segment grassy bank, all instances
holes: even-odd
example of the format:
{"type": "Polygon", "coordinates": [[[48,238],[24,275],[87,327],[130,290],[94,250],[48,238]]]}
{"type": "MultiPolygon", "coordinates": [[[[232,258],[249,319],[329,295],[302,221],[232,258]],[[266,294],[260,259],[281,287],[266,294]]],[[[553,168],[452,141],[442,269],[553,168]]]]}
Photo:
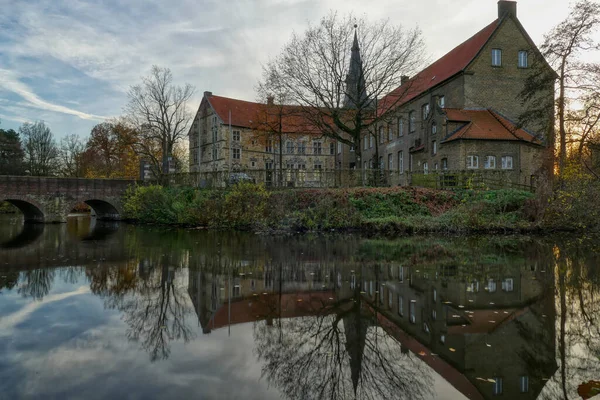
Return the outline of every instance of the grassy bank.
{"type": "Polygon", "coordinates": [[[409,188],[306,189],[300,190],[269,191],[260,185],[241,183],[227,190],[200,190],[189,188],[166,188],[158,186],[134,187],[126,194],[124,210],[127,218],[143,223],[173,224],[198,227],[238,229],[258,231],[301,231],[358,230],[376,233],[456,232],[466,233],[477,232],[511,231],[515,232],[536,230],[538,225],[528,211],[533,203],[533,195],[528,192],[513,190],[467,191],[456,192],[409,188]]]}

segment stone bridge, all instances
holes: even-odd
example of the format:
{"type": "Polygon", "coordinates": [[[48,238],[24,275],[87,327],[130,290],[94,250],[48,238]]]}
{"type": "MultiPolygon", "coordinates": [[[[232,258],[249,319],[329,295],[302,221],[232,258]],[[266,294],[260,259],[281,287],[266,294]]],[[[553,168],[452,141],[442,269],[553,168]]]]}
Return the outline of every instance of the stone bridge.
{"type": "Polygon", "coordinates": [[[122,214],[122,197],[128,187],[137,182],[133,180],[108,179],[59,178],[48,177],[0,176],[0,202],[7,201],[20,209],[26,222],[56,223],[65,222],[69,213],[77,204],[85,203],[91,207],[98,219],[119,220],[122,214]]]}

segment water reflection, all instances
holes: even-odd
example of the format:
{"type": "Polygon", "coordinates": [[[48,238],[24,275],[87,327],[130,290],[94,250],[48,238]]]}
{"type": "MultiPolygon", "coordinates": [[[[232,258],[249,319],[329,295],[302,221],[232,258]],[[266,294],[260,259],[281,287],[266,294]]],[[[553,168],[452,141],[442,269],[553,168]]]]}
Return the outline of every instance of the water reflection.
{"type": "MultiPolygon", "coordinates": [[[[101,299],[105,313],[116,312],[128,343],[144,352],[149,363],[176,363],[184,357],[172,348],[204,343],[213,335],[241,352],[239,334],[250,324],[253,361],[260,372],[261,398],[276,389],[278,397],[293,399],[382,399],[479,398],[574,399],[593,386],[600,373],[600,321],[598,255],[595,241],[521,237],[362,239],[356,236],[264,237],[235,233],[171,230],[118,225],[103,226],[98,235],[92,233],[99,228],[82,220],[65,225],[47,227],[38,240],[23,248],[0,249],[0,309],[23,304],[10,294],[43,304],[64,287],[88,287],[94,297],[101,299]]],[[[230,370],[224,380],[238,375],[230,370]]]]}

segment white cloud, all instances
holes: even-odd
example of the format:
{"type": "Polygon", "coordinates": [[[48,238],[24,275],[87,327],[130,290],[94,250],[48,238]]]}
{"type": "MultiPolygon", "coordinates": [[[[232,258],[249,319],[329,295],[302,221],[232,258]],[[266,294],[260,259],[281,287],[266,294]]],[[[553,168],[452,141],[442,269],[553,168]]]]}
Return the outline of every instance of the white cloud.
{"type": "Polygon", "coordinates": [[[25,84],[20,81],[18,75],[10,70],[0,69],[0,87],[7,91],[17,94],[27,101],[32,107],[44,110],[73,115],[83,119],[92,120],[103,120],[107,118],[105,117],[86,113],[63,106],[51,103],[40,98],[25,84]]]}

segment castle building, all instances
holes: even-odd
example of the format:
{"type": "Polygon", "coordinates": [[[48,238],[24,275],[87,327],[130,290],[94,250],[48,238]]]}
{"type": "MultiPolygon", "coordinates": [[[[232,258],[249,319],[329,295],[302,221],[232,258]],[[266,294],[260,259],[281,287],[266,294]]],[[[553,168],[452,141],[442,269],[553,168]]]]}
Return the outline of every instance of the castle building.
{"type": "MultiPolygon", "coordinates": [[[[412,78],[404,77],[402,85],[378,101],[378,110],[391,116],[375,128],[377,135],[364,134],[362,144],[363,169],[378,167],[384,170],[405,173],[428,173],[434,171],[478,171],[484,173],[500,172],[507,180],[529,186],[544,172],[544,162],[547,155],[547,138],[552,137],[553,119],[551,114],[529,126],[518,127],[517,122],[527,105],[522,104],[520,93],[533,68],[550,68],[517,18],[517,2],[501,0],[498,4],[498,18],[412,78]]],[[[338,154],[338,161],[348,168],[352,163],[351,149],[347,148],[338,154]]],[[[554,92],[550,87],[542,96],[553,98],[554,92]]],[[[349,82],[359,82],[359,76],[348,77],[349,82]]],[[[399,180],[390,184],[404,184],[410,182],[399,180]]],[[[353,47],[352,60],[358,58],[353,47]]],[[[353,93],[355,88],[351,86],[346,90],[353,93]]],[[[359,67],[350,72],[359,73],[359,67]]],[[[404,174],[395,174],[396,180],[404,174]]]]}

